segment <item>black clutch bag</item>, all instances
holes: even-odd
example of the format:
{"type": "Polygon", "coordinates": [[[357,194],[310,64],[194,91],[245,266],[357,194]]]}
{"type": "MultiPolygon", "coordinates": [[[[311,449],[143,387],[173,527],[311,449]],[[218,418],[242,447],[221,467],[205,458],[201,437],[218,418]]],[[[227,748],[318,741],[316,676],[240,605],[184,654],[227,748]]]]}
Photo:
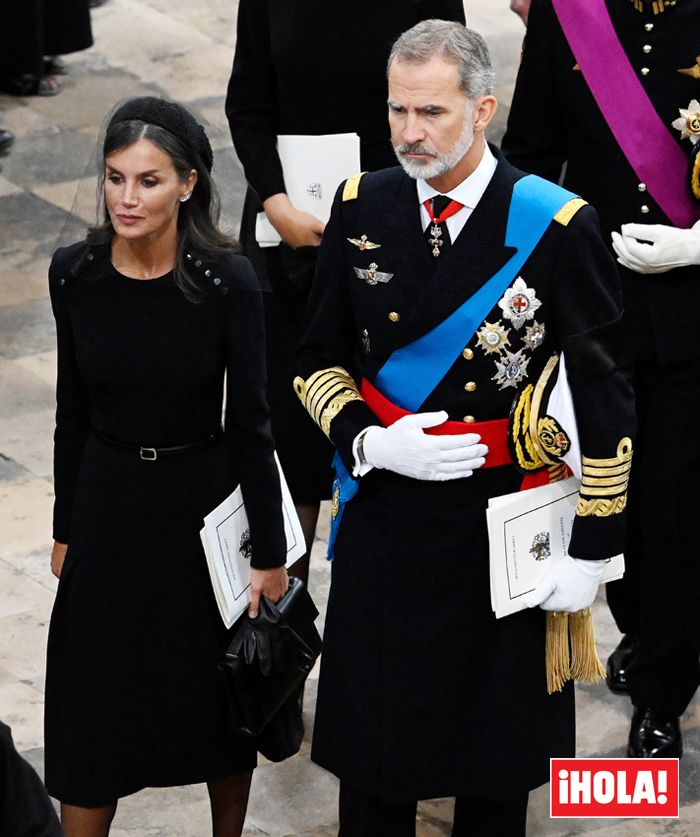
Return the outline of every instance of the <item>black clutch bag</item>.
{"type": "MultiPolygon", "coordinates": [[[[322,642],[314,623],[319,613],[302,581],[292,576],[287,594],[275,605],[261,597],[258,616],[253,620],[245,613],[234,626],[234,635],[220,668],[224,673],[233,731],[265,740],[265,732],[271,725],[275,730],[271,737],[277,740],[284,731],[279,729],[279,715],[287,729],[288,737],[301,739],[298,730],[303,734],[300,709],[296,719],[290,709],[299,706],[297,698],[302,685],[312,668],[321,651],[322,642]]],[[[274,754],[268,755],[262,747],[257,748],[274,761],[278,748],[273,742],[274,754]]]]}

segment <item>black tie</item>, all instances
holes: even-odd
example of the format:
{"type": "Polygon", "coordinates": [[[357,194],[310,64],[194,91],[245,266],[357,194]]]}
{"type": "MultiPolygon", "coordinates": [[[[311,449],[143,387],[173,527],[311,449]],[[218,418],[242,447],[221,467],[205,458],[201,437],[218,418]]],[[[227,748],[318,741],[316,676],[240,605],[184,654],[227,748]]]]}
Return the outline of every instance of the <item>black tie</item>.
{"type": "MultiPolygon", "coordinates": [[[[446,220],[439,223],[431,220],[428,225],[424,234],[432,255],[435,262],[439,261],[439,257],[444,255],[451,245],[451,241],[447,225],[446,220]]],[[[432,214],[434,218],[438,219],[451,202],[450,198],[441,194],[435,196],[432,200],[432,214]]]]}

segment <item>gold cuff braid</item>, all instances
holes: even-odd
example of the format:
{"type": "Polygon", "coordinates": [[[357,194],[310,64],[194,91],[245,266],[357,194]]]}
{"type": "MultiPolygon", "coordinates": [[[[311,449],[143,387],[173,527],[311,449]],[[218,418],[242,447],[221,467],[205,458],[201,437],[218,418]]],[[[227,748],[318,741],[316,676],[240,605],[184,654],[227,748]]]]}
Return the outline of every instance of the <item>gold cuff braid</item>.
{"type": "Polygon", "coordinates": [[[615,458],[595,459],[582,456],[582,480],[576,514],[582,517],[589,516],[606,517],[621,513],[627,506],[627,490],[632,461],[632,440],[626,437],[619,442],[615,458]]]}
{"type": "Polygon", "coordinates": [[[314,372],[306,381],[298,375],[294,381],[294,390],[307,411],[319,426],[326,436],[330,436],[331,425],[336,416],[350,403],[354,401],[363,401],[355,382],[351,375],[343,367],[332,367],[314,372]]]}

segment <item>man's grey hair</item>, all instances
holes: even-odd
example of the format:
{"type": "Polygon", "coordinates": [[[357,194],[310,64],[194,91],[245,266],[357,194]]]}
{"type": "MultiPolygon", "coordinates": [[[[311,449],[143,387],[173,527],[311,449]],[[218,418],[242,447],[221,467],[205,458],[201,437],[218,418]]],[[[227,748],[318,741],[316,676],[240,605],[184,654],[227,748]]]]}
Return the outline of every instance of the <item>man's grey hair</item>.
{"type": "Polygon", "coordinates": [[[434,19],[421,22],[403,33],[393,45],[388,62],[388,70],[395,60],[408,63],[424,64],[436,56],[457,64],[460,81],[460,88],[467,98],[473,100],[492,94],[495,77],[488,49],[482,36],[459,23],[434,19]]]}

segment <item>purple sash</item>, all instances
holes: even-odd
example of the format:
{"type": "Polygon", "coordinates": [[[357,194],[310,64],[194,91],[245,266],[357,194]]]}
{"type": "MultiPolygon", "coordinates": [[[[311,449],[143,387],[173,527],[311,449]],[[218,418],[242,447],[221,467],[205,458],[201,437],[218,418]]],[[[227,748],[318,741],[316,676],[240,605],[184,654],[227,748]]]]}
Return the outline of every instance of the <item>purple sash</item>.
{"type": "Polygon", "coordinates": [[[641,182],[646,184],[648,191],[673,224],[680,228],[690,228],[700,217],[700,207],[694,203],[686,192],[688,157],[678,145],[670,131],[658,115],[620,43],[611,21],[604,0],[551,0],[563,31],[591,92],[623,153],[641,182]]]}

